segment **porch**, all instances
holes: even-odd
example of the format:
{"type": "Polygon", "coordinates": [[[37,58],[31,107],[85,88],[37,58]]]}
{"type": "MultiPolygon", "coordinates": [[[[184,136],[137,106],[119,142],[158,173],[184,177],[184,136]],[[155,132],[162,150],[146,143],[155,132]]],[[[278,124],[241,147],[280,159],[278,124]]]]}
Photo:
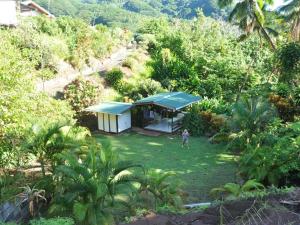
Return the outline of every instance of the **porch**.
{"type": "Polygon", "coordinates": [[[200,100],[200,97],[194,96],[186,93],[180,92],[171,92],[167,93],[163,93],[148,97],[140,100],[134,103],[136,116],[135,121],[139,121],[136,125],[144,129],[149,130],[167,133],[174,133],[182,127],[182,122],[185,115],[183,109],[200,100]]]}
{"type": "Polygon", "coordinates": [[[178,130],[182,127],[182,121],[184,117],[184,113],[178,113],[177,116],[170,118],[161,118],[157,120],[153,120],[150,124],[144,127],[144,129],[163,132],[168,133],[172,133],[178,130]]]}

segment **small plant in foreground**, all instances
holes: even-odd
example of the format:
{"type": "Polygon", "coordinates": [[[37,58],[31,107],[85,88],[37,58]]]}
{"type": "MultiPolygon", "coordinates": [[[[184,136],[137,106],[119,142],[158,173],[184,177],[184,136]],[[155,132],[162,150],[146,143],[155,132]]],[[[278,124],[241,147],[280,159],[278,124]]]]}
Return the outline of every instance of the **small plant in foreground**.
{"type": "Polygon", "coordinates": [[[250,192],[260,191],[265,189],[264,185],[260,183],[253,179],[254,180],[249,180],[242,185],[241,185],[234,183],[228,183],[226,184],[222,187],[212,189],[210,193],[211,193],[211,195],[217,198],[221,198],[221,199],[225,198],[227,200],[233,200],[237,198],[241,197],[250,192]]]}

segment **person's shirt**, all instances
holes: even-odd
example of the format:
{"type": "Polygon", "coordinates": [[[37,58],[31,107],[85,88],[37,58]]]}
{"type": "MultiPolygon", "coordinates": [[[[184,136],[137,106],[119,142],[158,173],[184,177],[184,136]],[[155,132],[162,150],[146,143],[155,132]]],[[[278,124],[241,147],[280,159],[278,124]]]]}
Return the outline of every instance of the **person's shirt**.
{"type": "Polygon", "coordinates": [[[189,137],[189,133],[187,132],[183,132],[182,135],[183,138],[186,139],[189,137]]]}

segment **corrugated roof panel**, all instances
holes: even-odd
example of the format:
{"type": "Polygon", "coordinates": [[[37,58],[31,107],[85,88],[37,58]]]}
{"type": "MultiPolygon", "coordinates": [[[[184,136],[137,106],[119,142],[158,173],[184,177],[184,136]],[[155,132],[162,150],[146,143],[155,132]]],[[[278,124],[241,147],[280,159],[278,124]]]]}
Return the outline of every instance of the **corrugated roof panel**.
{"type": "Polygon", "coordinates": [[[86,111],[93,112],[97,112],[110,114],[115,115],[120,115],[131,108],[132,106],[132,104],[130,103],[112,102],[105,102],[97,105],[91,106],[84,110],[86,111]]]}
{"type": "Polygon", "coordinates": [[[175,110],[178,110],[187,106],[193,103],[197,102],[201,100],[202,99],[198,96],[191,95],[183,92],[169,92],[165,93],[162,93],[145,98],[138,101],[135,104],[139,105],[144,104],[153,104],[175,110]]]}

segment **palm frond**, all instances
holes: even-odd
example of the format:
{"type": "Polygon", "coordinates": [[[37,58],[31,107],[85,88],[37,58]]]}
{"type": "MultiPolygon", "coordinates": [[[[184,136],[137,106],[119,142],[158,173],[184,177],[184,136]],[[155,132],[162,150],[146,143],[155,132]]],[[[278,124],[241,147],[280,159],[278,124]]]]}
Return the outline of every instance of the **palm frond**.
{"type": "Polygon", "coordinates": [[[218,6],[221,8],[227,7],[231,5],[232,5],[233,1],[234,0],[218,0],[218,6]]]}
{"type": "Polygon", "coordinates": [[[235,18],[237,19],[241,19],[247,16],[246,12],[247,12],[248,5],[246,1],[241,1],[243,2],[238,2],[233,9],[229,15],[228,19],[231,23],[235,18]]]}

